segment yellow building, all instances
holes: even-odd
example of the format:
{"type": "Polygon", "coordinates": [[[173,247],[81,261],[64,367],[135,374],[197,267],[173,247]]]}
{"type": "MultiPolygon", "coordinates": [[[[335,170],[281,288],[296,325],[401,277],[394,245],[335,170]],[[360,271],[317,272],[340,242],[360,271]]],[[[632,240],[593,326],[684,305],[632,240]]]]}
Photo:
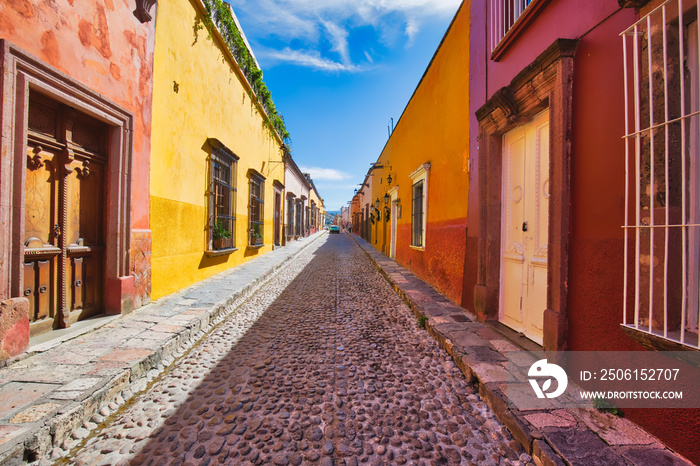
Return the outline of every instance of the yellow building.
{"type": "Polygon", "coordinates": [[[257,87],[257,95],[250,83],[260,76],[253,57],[242,34],[234,39],[239,46],[228,45],[222,36],[231,37],[237,22],[227,3],[211,1],[214,22],[209,19],[206,5],[200,0],[170,0],[158,3],[154,70],[152,149],[150,179],[150,202],[152,237],[152,297],[156,299],[265,253],[280,243],[284,182],[283,143],[280,134],[285,135],[266,88],[257,87]]]}
{"type": "Polygon", "coordinates": [[[469,19],[470,1],[462,4],[377,161],[370,170],[353,200],[353,231],[363,236],[376,248],[408,268],[441,291],[458,304],[462,304],[469,181],[469,139],[470,135],[469,86],[469,19]]]}

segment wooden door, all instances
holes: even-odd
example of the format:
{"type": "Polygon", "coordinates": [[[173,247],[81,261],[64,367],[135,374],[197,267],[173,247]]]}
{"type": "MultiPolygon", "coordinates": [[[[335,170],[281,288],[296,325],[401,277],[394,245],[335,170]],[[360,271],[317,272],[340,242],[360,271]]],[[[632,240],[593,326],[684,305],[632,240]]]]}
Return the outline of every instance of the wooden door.
{"type": "Polygon", "coordinates": [[[54,328],[68,327],[72,321],[102,312],[103,289],[104,229],[103,207],[105,201],[106,161],[106,129],[103,124],[66,106],[34,93],[30,93],[29,105],[25,202],[24,271],[24,294],[29,300],[33,334],[54,328]]]}
{"type": "Polygon", "coordinates": [[[281,193],[275,190],[274,211],[274,246],[280,246],[281,236],[281,193]]]}
{"type": "Polygon", "coordinates": [[[507,133],[503,139],[503,192],[500,307],[500,318],[503,323],[522,333],[529,338],[541,344],[543,339],[543,317],[546,306],[547,284],[547,261],[549,206],[549,114],[546,110],[530,122],[507,133]]]}

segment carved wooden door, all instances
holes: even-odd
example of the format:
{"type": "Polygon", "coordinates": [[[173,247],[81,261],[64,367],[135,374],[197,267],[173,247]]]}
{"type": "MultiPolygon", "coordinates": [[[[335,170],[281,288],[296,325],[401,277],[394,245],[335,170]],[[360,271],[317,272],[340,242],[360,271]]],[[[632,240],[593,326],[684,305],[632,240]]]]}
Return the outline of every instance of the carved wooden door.
{"type": "Polygon", "coordinates": [[[70,322],[102,312],[103,293],[104,227],[103,208],[105,199],[106,161],[106,125],[63,105],[35,93],[30,93],[29,105],[25,202],[24,267],[24,294],[30,301],[32,333],[69,326],[70,322]]]}

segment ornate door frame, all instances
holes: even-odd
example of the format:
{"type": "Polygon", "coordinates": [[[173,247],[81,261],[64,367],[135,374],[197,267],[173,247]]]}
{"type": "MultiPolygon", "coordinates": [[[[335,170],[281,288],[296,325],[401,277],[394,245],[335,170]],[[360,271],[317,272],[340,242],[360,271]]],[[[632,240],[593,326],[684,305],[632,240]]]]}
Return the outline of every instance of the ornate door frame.
{"type": "Polygon", "coordinates": [[[532,119],[535,115],[548,108],[550,117],[550,188],[547,281],[547,308],[544,313],[544,332],[543,345],[545,350],[565,350],[568,324],[567,314],[571,192],[570,182],[573,70],[577,41],[572,39],[558,39],[514,77],[510,84],[498,90],[476,113],[479,124],[479,166],[478,171],[480,227],[479,231],[477,281],[474,290],[474,306],[480,320],[497,320],[499,311],[501,223],[502,219],[501,199],[502,191],[502,136],[510,130],[532,119]]]}
{"type": "Polygon", "coordinates": [[[108,125],[108,156],[105,216],[105,310],[111,313],[120,313],[134,308],[130,298],[135,279],[130,273],[132,175],[134,116],[128,111],[65,74],[49,66],[5,40],[0,40],[0,71],[2,75],[2,107],[0,111],[1,150],[3,155],[0,167],[0,224],[4,225],[0,235],[0,299],[22,296],[24,280],[23,274],[24,250],[22,239],[24,232],[25,174],[27,167],[26,145],[29,89],[59,102],[63,103],[108,125]]]}

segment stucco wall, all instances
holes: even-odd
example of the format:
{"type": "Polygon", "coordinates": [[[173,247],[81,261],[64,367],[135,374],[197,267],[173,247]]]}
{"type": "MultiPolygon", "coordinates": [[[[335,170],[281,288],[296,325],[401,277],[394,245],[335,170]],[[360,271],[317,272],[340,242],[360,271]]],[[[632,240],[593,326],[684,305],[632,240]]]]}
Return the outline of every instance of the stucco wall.
{"type": "MultiPolygon", "coordinates": [[[[379,198],[383,210],[383,196],[391,188],[397,185],[402,214],[397,225],[396,260],[444,293],[457,303],[461,302],[467,215],[469,176],[469,26],[469,3],[467,0],[457,13],[449,30],[395,128],[378,161],[384,168],[373,170],[371,178],[371,196],[365,196],[365,202],[373,204],[379,198]],[[420,251],[411,248],[412,179],[408,176],[421,165],[431,163],[428,178],[425,249],[420,251]],[[387,184],[387,176],[391,173],[392,183],[387,184]]],[[[373,226],[371,243],[388,255],[389,251],[390,224],[383,219],[373,226]]]]}
{"type": "Polygon", "coordinates": [[[249,92],[221,44],[215,37],[209,40],[207,30],[195,28],[195,18],[202,18],[198,0],[174,0],[159,3],[157,17],[158,25],[155,54],[153,116],[158,123],[153,132],[152,176],[150,185],[153,240],[152,266],[153,272],[153,297],[158,298],[271,250],[273,241],[274,180],[284,181],[284,166],[281,162],[280,141],[272,136],[249,92]],[[207,138],[216,138],[238,156],[235,237],[238,250],[229,255],[210,257],[204,252],[208,249],[209,175],[207,138]],[[248,249],[249,169],[253,169],[265,176],[264,233],[265,246],[259,249],[248,249]]]}
{"type": "MultiPolygon", "coordinates": [[[[500,88],[510,83],[513,78],[558,38],[579,39],[574,62],[571,154],[571,220],[568,274],[565,278],[568,286],[568,330],[566,338],[568,350],[643,350],[640,346],[619,330],[622,319],[624,193],[624,103],[622,46],[619,34],[639,18],[634,8],[620,9],[617,0],[594,0],[584,3],[571,0],[549,3],[497,62],[490,59],[483,28],[488,22],[484,5],[475,2],[472,6],[472,20],[475,25],[471,37],[474,52],[471,61],[471,109],[472,115],[500,88]]],[[[626,415],[673,448],[696,462],[700,461],[700,446],[692,440],[699,430],[698,410],[624,410],[626,415]]],[[[476,208],[479,204],[478,178],[473,176],[470,194],[470,235],[465,263],[465,305],[472,305],[477,266],[476,254],[468,253],[478,249],[478,220],[476,208]]],[[[474,151],[481,143],[473,135],[471,146],[474,151]]],[[[476,173],[478,160],[475,152],[471,168],[476,173]]]]}
{"type": "Polygon", "coordinates": [[[132,196],[132,228],[137,229],[149,229],[148,190],[151,120],[151,104],[154,22],[142,24],[132,13],[136,6],[135,1],[121,1],[87,2],[71,0],[59,0],[48,2],[41,0],[4,0],[0,13],[0,36],[120,105],[135,115],[132,196]]]}

